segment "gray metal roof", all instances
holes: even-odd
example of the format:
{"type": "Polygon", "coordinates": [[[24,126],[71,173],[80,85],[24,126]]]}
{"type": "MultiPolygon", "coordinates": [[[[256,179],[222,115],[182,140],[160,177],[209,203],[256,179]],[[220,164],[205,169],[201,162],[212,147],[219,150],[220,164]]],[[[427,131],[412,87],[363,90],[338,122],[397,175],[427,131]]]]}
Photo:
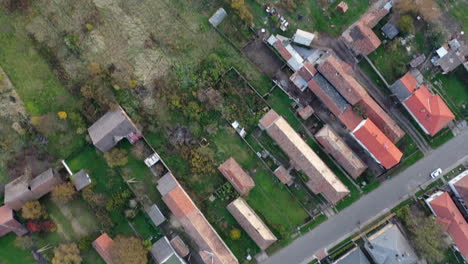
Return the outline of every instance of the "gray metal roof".
{"type": "Polygon", "coordinates": [[[418,259],[414,251],[410,245],[397,226],[390,223],[377,233],[369,238],[369,243],[365,244],[366,251],[370,254],[376,264],[413,264],[417,263],[418,259]]]}
{"type": "Polygon", "coordinates": [[[80,171],[76,173],[71,176],[71,179],[74,184],[78,192],[87,186],[92,182],[90,177],[89,176],[84,170],[80,170],[80,171]]]}
{"type": "Polygon", "coordinates": [[[337,260],[334,264],[370,264],[370,262],[366,256],[358,246],[337,260]]]}
{"type": "Polygon", "coordinates": [[[209,21],[212,25],[216,27],[217,26],[223,21],[227,14],[227,13],[223,8],[219,8],[209,19],[209,21]]]}
{"type": "Polygon", "coordinates": [[[393,39],[398,35],[399,31],[397,27],[393,24],[387,23],[381,29],[383,33],[384,33],[387,38],[392,39],[393,39]]]}
{"type": "Polygon", "coordinates": [[[332,84],[327,81],[321,74],[316,74],[313,78],[320,88],[326,93],[329,98],[333,100],[337,107],[339,107],[341,111],[345,111],[348,106],[347,102],[342,96],[335,88],[332,84]]]}
{"type": "Polygon", "coordinates": [[[173,175],[169,172],[168,173],[158,180],[157,188],[161,194],[163,196],[164,196],[172,190],[177,187],[177,183],[173,175]]]}
{"type": "Polygon", "coordinates": [[[400,101],[404,101],[406,99],[411,96],[411,94],[410,92],[403,83],[399,80],[396,81],[396,82],[389,87],[392,92],[400,101]]]}
{"type": "Polygon", "coordinates": [[[152,255],[156,260],[157,264],[185,264],[185,261],[177,255],[177,254],[171,245],[167,237],[163,237],[153,244],[152,247],[150,251],[152,255]]]}
{"type": "Polygon", "coordinates": [[[123,110],[122,108],[112,111],[108,112],[97,121],[90,127],[89,126],[88,131],[93,143],[100,151],[105,152],[109,150],[116,145],[118,142],[131,133],[140,133],[139,131],[123,110]]]}
{"type": "Polygon", "coordinates": [[[155,225],[158,226],[163,223],[166,219],[165,217],[155,203],[153,205],[145,209],[146,212],[155,225]]]}

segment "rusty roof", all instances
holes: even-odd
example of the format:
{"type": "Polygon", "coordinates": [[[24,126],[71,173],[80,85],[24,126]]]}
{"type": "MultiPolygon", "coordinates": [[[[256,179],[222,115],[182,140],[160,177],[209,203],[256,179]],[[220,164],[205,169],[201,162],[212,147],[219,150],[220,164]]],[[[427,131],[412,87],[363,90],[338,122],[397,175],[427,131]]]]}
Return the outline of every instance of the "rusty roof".
{"type": "Polygon", "coordinates": [[[224,176],[233,186],[241,195],[247,195],[254,186],[255,188],[255,184],[253,180],[242,168],[233,157],[231,157],[218,167],[218,169],[224,176]]]}

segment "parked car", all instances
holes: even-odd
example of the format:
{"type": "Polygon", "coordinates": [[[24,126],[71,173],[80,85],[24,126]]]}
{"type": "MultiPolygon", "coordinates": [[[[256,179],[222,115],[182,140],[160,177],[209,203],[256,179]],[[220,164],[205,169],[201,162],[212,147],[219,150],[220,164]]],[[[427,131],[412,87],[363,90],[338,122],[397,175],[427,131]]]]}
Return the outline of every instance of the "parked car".
{"type": "Polygon", "coordinates": [[[441,175],[442,171],[442,170],[443,169],[439,168],[435,170],[431,173],[431,177],[433,178],[436,178],[441,175]]]}

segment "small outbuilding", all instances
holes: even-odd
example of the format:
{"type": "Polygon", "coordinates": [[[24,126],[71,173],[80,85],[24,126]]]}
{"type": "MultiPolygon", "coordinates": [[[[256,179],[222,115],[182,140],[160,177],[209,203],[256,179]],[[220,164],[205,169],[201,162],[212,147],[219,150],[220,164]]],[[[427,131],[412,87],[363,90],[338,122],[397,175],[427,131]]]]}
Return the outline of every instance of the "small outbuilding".
{"type": "Polygon", "coordinates": [[[289,172],[282,166],[280,166],[274,171],[274,175],[284,184],[290,186],[293,184],[293,179],[289,172]]]}
{"type": "Polygon", "coordinates": [[[22,236],[28,233],[29,232],[15,217],[15,215],[12,209],[5,205],[4,205],[0,207],[0,237],[1,237],[11,232],[13,232],[18,236],[22,236]]]}
{"type": "Polygon", "coordinates": [[[345,13],[348,9],[348,5],[345,1],[341,1],[337,6],[337,10],[338,9],[343,13],[345,13]]]}
{"type": "Polygon", "coordinates": [[[154,204],[149,207],[145,209],[146,212],[154,224],[157,226],[161,225],[166,219],[156,204],[154,204]]]}
{"type": "Polygon", "coordinates": [[[245,172],[235,159],[231,157],[218,167],[218,169],[224,176],[233,186],[239,194],[244,195],[248,195],[251,189],[255,187],[255,183],[251,177],[245,172]]]}
{"type": "Polygon", "coordinates": [[[164,236],[164,237],[160,239],[152,245],[150,252],[153,257],[156,261],[157,264],[186,264],[186,263],[175,251],[167,237],[164,236]]]}
{"type": "Polygon", "coordinates": [[[209,19],[210,24],[211,24],[215,27],[219,25],[224,19],[227,15],[227,13],[224,8],[219,8],[209,19]]]}
{"type": "Polygon", "coordinates": [[[71,180],[75,186],[76,190],[79,191],[81,190],[92,183],[92,181],[90,177],[86,172],[85,170],[80,170],[80,171],[70,176],[71,180]]]}
{"type": "Polygon", "coordinates": [[[394,24],[388,23],[384,25],[381,30],[382,30],[383,34],[389,39],[393,39],[399,34],[399,30],[398,29],[394,24]]]}
{"type": "Polygon", "coordinates": [[[297,29],[297,30],[293,37],[293,42],[300,45],[307,46],[309,47],[315,37],[315,34],[306,31],[300,30],[302,29],[297,29]]]}
{"type": "Polygon", "coordinates": [[[93,241],[92,245],[93,247],[105,262],[107,264],[113,264],[113,262],[109,251],[113,243],[113,239],[108,236],[107,233],[103,233],[103,234],[93,241]]]}
{"type": "Polygon", "coordinates": [[[172,246],[179,256],[183,257],[183,258],[187,256],[190,252],[189,248],[188,247],[184,241],[183,241],[179,235],[177,235],[170,240],[170,242],[172,246]]]}
{"type": "Polygon", "coordinates": [[[302,119],[305,120],[306,120],[311,117],[314,112],[314,110],[310,105],[306,105],[308,106],[298,109],[298,111],[297,112],[302,119]]]}

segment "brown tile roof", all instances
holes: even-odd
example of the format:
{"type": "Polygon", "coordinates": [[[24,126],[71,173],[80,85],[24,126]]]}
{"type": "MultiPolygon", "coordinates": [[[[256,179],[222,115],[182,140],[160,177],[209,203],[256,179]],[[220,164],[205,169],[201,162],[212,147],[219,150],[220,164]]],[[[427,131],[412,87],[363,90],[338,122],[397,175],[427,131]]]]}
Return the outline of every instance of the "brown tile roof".
{"type": "Polygon", "coordinates": [[[163,194],[163,200],[171,211],[178,219],[186,232],[196,244],[201,252],[210,252],[210,261],[213,260],[212,264],[239,264],[236,258],[227,246],[201,212],[196,206],[171,173],[168,173],[158,181],[158,189],[163,194]]]}
{"type": "Polygon", "coordinates": [[[170,242],[172,246],[177,253],[179,255],[183,258],[187,256],[190,252],[189,248],[188,247],[185,243],[180,237],[178,234],[177,236],[176,236],[170,240],[170,242]]]}
{"type": "Polygon", "coordinates": [[[279,118],[279,115],[273,110],[271,110],[265,114],[260,120],[259,122],[260,126],[264,129],[266,129],[272,124],[276,121],[275,120],[279,118]]]}
{"type": "Polygon", "coordinates": [[[448,193],[444,191],[441,195],[429,202],[433,210],[437,216],[437,220],[443,225],[444,230],[449,234],[464,257],[468,257],[468,224],[453,201],[448,193]]]}
{"type": "Polygon", "coordinates": [[[363,120],[359,126],[355,128],[352,133],[358,141],[374,158],[377,161],[384,167],[388,169],[399,163],[403,154],[401,152],[379,129],[370,119],[365,119],[367,120],[363,120]]]}
{"type": "Polygon", "coordinates": [[[456,194],[466,202],[464,203],[468,203],[468,169],[456,176],[456,178],[453,179],[449,182],[454,185],[453,186],[458,194],[456,194]],[[454,182],[452,181],[457,180],[454,182]],[[458,177],[458,181],[457,179],[458,177]]]}
{"type": "Polygon", "coordinates": [[[11,232],[14,232],[17,236],[22,236],[29,232],[22,224],[15,219],[14,214],[12,209],[5,205],[4,205],[0,207],[0,237],[1,237],[11,232]]]}
{"type": "Polygon", "coordinates": [[[298,72],[301,77],[307,82],[311,80],[313,76],[318,72],[310,61],[305,61],[303,65],[304,65],[298,72]]]}
{"type": "Polygon", "coordinates": [[[367,94],[358,104],[363,108],[366,115],[393,143],[397,142],[406,134],[391,117],[375,102],[376,101],[367,94]]]}
{"type": "Polygon", "coordinates": [[[345,125],[348,130],[352,131],[360,124],[363,119],[363,118],[357,115],[354,111],[352,107],[348,107],[343,113],[337,116],[338,119],[345,125]]]}
{"type": "Polygon", "coordinates": [[[292,177],[288,172],[283,166],[279,166],[274,172],[274,174],[282,183],[288,185],[289,187],[292,183],[293,185],[293,179],[292,177]]]}
{"type": "Polygon", "coordinates": [[[298,111],[299,116],[304,120],[306,120],[314,113],[314,109],[309,105],[307,105],[307,106],[299,110],[298,111]]]}
{"type": "Polygon", "coordinates": [[[92,243],[93,247],[107,264],[113,264],[112,259],[109,252],[110,248],[113,244],[113,240],[106,234],[108,233],[104,233],[100,236],[92,243]]]}
{"type": "Polygon", "coordinates": [[[352,75],[350,71],[350,66],[344,62],[340,60],[333,55],[329,55],[319,63],[318,70],[340,93],[348,102],[352,105],[356,104],[363,96],[367,94],[365,90],[357,81],[352,75]]]}
{"type": "Polygon", "coordinates": [[[420,125],[429,135],[433,136],[439,132],[443,128],[449,124],[455,117],[440,96],[432,94],[424,85],[421,85],[420,88],[415,91],[412,96],[411,96],[403,102],[405,106],[420,125]]]}
{"type": "Polygon", "coordinates": [[[236,220],[239,224],[248,234],[257,245],[259,247],[263,250],[267,249],[270,245],[274,243],[277,239],[273,233],[269,229],[261,219],[255,212],[247,203],[243,198],[239,198],[231,202],[227,207],[227,209],[236,220]]]}
{"type": "Polygon", "coordinates": [[[342,138],[338,137],[338,136],[329,125],[325,125],[324,127],[315,134],[316,139],[333,158],[355,179],[361,175],[365,171],[367,167],[364,163],[349,147],[342,138]]]}
{"type": "Polygon", "coordinates": [[[287,154],[294,164],[296,168],[302,171],[308,176],[309,180],[306,185],[316,194],[320,193],[332,203],[336,204],[342,199],[349,194],[349,190],[336,176],[301,137],[297,133],[287,122],[283,117],[279,117],[267,127],[267,132],[283,150],[287,154]]]}
{"type": "Polygon", "coordinates": [[[278,51],[283,58],[287,61],[291,59],[292,57],[292,56],[289,51],[288,51],[280,40],[277,40],[274,44],[274,46],[278,51]]]}
{"type": "Polygon", "coordinates": [[[374,28],[382,18],[386,16],[389,12],[390,11],[384,8],[381,8],[381,9],[371,12],[369,12],[365,14],[361,17],[359,21],[363,24],[370,28],[374,28]]]}
{"type": "Polygon", "coordinates": [[[233,186],[236,190],[238,192],[242,195],[248,195],[251,189],[255,187],[255,184],[253,180],[242,168],[236,161],[234,158],[231,157],[218,167],[218,169],[224,176],[233,186]]]}

